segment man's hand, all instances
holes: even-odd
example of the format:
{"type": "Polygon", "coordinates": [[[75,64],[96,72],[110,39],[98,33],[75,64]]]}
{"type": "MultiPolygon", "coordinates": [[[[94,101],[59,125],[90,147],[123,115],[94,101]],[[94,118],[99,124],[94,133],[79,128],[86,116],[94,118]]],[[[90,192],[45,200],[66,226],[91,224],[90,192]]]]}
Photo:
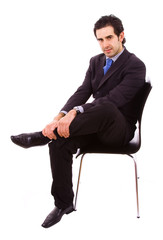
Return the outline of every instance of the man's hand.
{"type": "Polygon", "coordinates": [[[63,118],[58,121],[57,126],[57,130],[58,134],[62,137],[67,138],[70,136],[69,128],[71,123],[76,116],[77,114],[76,110],[72,109],[74,110],[69,111],[63,118]]]}
{"type": "Polygon", "coordinates": [[[58,123],[60,119],[64,117],[65,114],[61,112],[54,118],[54,120],[50,123],[42,130],[42,134],[46,137],[48,137],[50,139],[54,139],[56,140],[57,138],[55,134],[54,135],[54,130],[58,127],[58,123]]]}
{"type": "Polygon", "coordinates": [[[46,137],[47,137],[52,140],[53,139],[55,139],[56,141],[57,138],[55,134],[54,135],[54,130],[57,128],[58,124],[58,120],[54,120],[46,126],[42,131],[42,134],[46,137]]]}
{"type": "Polygon", "coordinates": [[[65,116],[61,113],[57,116],[55,117],[53,121],[46,126],[42,131],[42,134],[46,137],[47,137],[52,140],[52,139],[56,140],[57,138],[55,134],[54,135],[54,131],[56,128],[58,133],[61,137],[68,138],[70,136],[69,129],[69,127],[71,123],[76,116],[77,114],[76,110],[70,110],[65,116]]]}

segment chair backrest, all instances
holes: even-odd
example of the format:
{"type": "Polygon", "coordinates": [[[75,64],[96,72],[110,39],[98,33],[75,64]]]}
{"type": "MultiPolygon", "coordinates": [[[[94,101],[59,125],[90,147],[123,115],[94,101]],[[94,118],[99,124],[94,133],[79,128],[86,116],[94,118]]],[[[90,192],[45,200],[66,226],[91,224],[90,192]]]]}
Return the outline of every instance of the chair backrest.
{"type": "Polygon", "coordinates": [[[141,123],[141,121],[144,108],[146,101],[150,92],[152,88],[152,86],[150,82],[146,82],[143,87],[140,91],[137,96],[138,103],[137,116],[137,118],[140,125],[141,123]]]}
{"type": "Polygon", "coordinates": [[[137,111],[137,128],[135,132],[134,138],[132,139],[130,143],[132,144],[133,142],[133,146],[135,150],[135,152],[138,151],[141,145],[141,123],[144,107],[150,92],[152,88],[150,81],[147,82],[146,81],[143,87],[139,92],[136,97],[136,99],[135,103],[136,103],[135,107],[137,111]]]}

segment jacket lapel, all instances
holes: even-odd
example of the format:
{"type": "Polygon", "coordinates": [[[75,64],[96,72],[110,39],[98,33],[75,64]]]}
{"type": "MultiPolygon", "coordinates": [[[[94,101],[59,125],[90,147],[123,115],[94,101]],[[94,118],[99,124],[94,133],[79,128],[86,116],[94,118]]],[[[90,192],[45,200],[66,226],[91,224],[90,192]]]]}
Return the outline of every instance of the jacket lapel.
{"type": "Polygon", "coordinates": [[[100,76],[100,80],[104,75],[104,73],[103,68],[106,62],[106,57],[104,54],[99,60],[98,67],[98,71],[97,76],[98,74],[98,80],[99,78],[100,76]]]}
{"type": "MultiPolygon", "coordinates": [[[[129,56],[129,52],[125,49],[124,51],[116,61],[112,65],[108,71],[102,78],[97,89],[98,89],[113,75],[120,67],[122,65],[126,62],[129,56]]],[[[103,63],[102,69],[103,71],[104,62],[105,62],[103,58],[101,65],[100,63],[99,65],[100,67],[103,63]]]]}

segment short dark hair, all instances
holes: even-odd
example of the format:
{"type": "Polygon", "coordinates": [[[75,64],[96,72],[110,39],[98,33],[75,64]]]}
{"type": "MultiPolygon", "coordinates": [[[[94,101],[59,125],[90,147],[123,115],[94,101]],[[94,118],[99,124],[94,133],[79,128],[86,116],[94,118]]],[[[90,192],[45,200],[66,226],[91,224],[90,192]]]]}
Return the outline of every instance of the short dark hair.
{"type": "MultiPolygon", "coordinates": [[[[124,31],[124,28],[121,20],[112,14],[110,15],[103,16],[95,23],[94,28],[94,33],[96,37],[96,30],[109,26],[112,26],[114,28],[114,32],[119,38],[120,33],[124,31]]],[[[122,44],[125,44],[126,40],[125,37],[122,42],[122,44]]]]}

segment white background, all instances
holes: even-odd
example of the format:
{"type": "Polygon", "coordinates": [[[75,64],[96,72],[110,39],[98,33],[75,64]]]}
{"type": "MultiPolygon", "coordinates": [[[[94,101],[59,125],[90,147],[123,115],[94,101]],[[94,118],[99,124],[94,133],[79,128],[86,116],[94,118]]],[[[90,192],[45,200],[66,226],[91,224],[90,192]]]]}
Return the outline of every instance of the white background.
{"type": "MultiPolygon", "coordinates": [[[[89,238],[118,240],[123,239],[163,239],[162,221],[163,211],[163,196],[162,132],[162,103],[163,99],[162,90],[162,41],[163,37],[162,30],[162,9],[161,0],[149,1],[142,1],[116,0],[112,1],[104,0],[97,1],[91,0],[82,1],[68,0],[53,1],[47,0],[1,0],[0,5],[0,125],[0,144],[1,148],[0,171],[0,238],[6,240],[13,238],[26,240],[33,239],[78,239],[89,238]],[[51,176],[48,152],[48,147],[35,148],[24,150],[11,143],[9,135],[42,130],[45,125],[51,121],[65,103],[68,98],[83,81],[91,57],[101,52],[92,31],[94,24],[102,15],[116,14],[123,22],[127,41],[126,46],[129,51],[133,52],[144,61],[147,67],[147,75],[151,79],[153,86],[143,117],[142,134],[142,147],[138,154],[138,159],[140,179],[139,183],[140,201],[140,219],[136,219],[136,204],[133,161],[125,156],[99,155],[86,156],[83,168],[77,212],[64,216],[61,222],[48,230],[42,228],[41,224],[46,216],[53,208],[53,199],[50,194],[51,176]],[[96,176],[100,173],[100,182],[96,176]]],[[[74,159],[74,186],[79,164],[79,159],[74,159]]]]}

